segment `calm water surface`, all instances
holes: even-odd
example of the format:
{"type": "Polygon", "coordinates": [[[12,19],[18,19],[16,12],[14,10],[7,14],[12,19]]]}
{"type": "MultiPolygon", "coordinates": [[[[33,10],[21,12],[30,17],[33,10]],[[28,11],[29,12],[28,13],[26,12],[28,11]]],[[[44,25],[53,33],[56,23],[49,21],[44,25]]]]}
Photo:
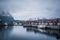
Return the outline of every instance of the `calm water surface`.
{"type": "MultiPolygon", "coordinates": [[[[0,40],[59,40],[59,38],[55,35],[51,34],[55,31],[52,32],[51,30],[42,30],[38,29],[40,30],[32,28],[28,28],[21,26],[7,26],[4,28],[0,29],[0,40]]],[[[56,32],[57,32],[57,31],[56,30],[56,32]]]]}

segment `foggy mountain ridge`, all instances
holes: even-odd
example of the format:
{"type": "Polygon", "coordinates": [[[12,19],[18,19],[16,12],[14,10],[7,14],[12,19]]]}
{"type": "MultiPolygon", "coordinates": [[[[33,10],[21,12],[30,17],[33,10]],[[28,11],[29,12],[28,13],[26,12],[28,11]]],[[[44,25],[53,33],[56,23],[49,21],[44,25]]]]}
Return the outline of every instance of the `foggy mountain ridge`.
{"type": "Polygon", "coordinates": [[[14,20],[14,19],[10,14],[9,12],[0,11],[0,19],[4,22],[13,22],[14,20]]]}
{"type": "Polygon", "coordinates": [[[11,16],[11,14],[9,12],[1,11],[0,12],[0,16],[11,16]]]}

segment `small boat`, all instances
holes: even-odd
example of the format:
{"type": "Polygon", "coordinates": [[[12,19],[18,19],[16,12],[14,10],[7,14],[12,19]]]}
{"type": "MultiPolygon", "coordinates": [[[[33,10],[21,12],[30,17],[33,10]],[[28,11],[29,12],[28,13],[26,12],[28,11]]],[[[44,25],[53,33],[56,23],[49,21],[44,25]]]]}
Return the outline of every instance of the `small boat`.
{"type": "Polygon", "coordinates": [[[38,28],[37,25],[24,25],[24,27],[27,27],[38,28]]]}
{"type": "Polygon", "coordinates": [[[46,27],[46,25],[38,25],[38,28],[42,28],[46,27]]]}

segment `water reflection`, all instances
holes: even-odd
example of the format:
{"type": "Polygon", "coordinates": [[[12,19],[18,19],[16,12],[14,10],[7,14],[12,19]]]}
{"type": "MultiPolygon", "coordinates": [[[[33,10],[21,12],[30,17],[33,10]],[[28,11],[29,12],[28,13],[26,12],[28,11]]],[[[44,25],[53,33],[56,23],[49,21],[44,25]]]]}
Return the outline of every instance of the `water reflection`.
{"type": "Polygon", "coordinates": [[[2,28],[0,30],[0,40],[7,40],[9,37],[10,33],[13,28],[12,26],[7,27],[9,26],[1,26],[2,28]]]}
{"type": "Polygon", "coordinates": [[[53,36],[54,38],[54,36],[58,39],[60,39],[60,31],[58,30],[47,30],[37,29],[28,27],[25,29],[29,32],[40,33],[41,35],[41,33],[46,35],[53,36]]]}
{"type": "Polygon", "coordinates": [[[60,39],[60,31],[58,30],[45,30],[33,28],[27,27],[24,28],[23,26],[7,26],[1,29],[0,30],[0,40],[56,40],[60,39]]]}

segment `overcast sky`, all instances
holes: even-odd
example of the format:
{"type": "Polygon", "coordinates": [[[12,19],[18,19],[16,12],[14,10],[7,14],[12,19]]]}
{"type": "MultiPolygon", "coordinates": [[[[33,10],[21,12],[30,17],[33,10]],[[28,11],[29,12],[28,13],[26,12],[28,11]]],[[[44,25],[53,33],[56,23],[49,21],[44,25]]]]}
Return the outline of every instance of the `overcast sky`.
{"type": "Polygon", "coordinates": [[[0,9],[10,12],[10,14],[15,18],[13,19],[20,20],[26,20],[30,18],[38,18],[36,17],[43,18],[47,18],[56,17],[60,17],[60,0],[0,0],[0,9]]]}

